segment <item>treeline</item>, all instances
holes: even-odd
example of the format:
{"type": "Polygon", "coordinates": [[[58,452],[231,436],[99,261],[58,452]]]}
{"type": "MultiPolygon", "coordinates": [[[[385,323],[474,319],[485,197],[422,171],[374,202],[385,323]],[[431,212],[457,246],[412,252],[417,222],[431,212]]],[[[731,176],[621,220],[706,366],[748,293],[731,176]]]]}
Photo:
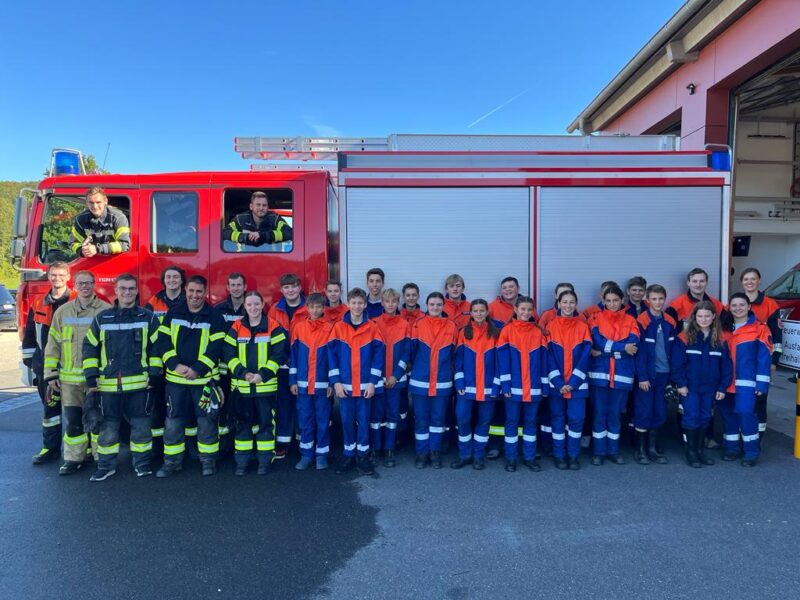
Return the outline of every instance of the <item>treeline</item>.
{"type": "Polygon", "coordinates": [[[10,251],[11,235],[14,213],[15,199],[20,189],[24,187],[35,188],[38,182],[26,182],[0,181],[0,252],[2,256],[0,263],[0,282],[6,283],[12,288],[16,288],[18,280],[18,274],[11,266],[11,256],[10,251]]]}

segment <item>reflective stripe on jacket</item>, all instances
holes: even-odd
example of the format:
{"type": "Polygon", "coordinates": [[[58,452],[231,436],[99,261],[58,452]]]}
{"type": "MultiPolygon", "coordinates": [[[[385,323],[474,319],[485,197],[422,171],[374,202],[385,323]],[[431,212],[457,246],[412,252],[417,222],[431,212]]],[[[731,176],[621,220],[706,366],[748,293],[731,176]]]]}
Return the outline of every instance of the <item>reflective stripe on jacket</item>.
{"type": "Polygon", "coordinates": [[[231,375],[231,389],[236,390],[245,395],[262,395],[275,393],[277,389],[277,373],[280,365],[286,362],[289,347],[288,334],[277,322],[264,315],[257,326],[250,326],[249,317],[235,321],[225,335],[222,356],[231,375]],[[247,373],[261,375],[262,383],[250,383],[245,377],[247,373]]]}
{"type": "Polygon", "coordinates": [[[66,303],[55,312],[49,331],[47,345],[45,349],[44,374],[44,380],[59,379],[62,383],[79,384],[84,384],[85,380],[83,368],[83,341],[95,317],[101,312],[111,307],[109,303],[103,301],[94,296],[85,308],[81,306],[78,299],[66,303]]]}

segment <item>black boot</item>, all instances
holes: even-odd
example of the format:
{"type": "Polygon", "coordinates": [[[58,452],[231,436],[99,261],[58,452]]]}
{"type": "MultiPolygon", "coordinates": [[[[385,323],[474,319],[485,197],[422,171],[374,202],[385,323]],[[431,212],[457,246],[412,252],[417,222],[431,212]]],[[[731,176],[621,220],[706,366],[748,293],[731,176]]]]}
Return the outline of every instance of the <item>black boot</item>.
{"type": "Polygon", "coordinates": [[[666,457],[660,449],[658,442],[658,429],[652,429],[648,431],[648,450],[649,458],[654,462],[658,464],[666,464],[668,461],[666,457]]]}
{"type": "Polygon", "coordinates": [[[704,429],[699,429],[697,435],[695,447],[697,455],[699,462],[703,465],[710,466],[715,464],[715,461],[711,458],[705,455],[704,433],[704,429]]]}
{"type": "Polygon", "coordinates": [[[698,446],[702,437],[700,429],[685,429],[684,432],[687,440],[686,447],[686,458],[688,466],[695,468],[700,468],[702,465],[698,452],[698,446]]]}
{"type": "Polygon", "coordinates": [[[635,458],[638,464],[647,465],[651,463],[651,462],[648,456],[647,439],[647,431],[640,431],[636,430],[637,448],[635,454],[635,458]]]}

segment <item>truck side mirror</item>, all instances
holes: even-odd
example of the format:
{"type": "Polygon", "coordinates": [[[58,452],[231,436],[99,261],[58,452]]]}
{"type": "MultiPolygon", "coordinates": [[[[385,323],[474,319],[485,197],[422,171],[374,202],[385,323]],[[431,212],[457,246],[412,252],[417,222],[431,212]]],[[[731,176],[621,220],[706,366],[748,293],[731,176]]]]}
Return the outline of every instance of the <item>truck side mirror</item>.
{"type": "Polygon", "coordinates": [[[25,238],[27,231],[28,205],[27,199],[21,194],[16,197],[12,232],[14,238],[25,238]]]}
{"type": "Polygon", "coordinates": [[[15,259],[21,259],[24,255],[25,243],[25,239],[17,238],[11,241],[11,257],[15,259]]]}

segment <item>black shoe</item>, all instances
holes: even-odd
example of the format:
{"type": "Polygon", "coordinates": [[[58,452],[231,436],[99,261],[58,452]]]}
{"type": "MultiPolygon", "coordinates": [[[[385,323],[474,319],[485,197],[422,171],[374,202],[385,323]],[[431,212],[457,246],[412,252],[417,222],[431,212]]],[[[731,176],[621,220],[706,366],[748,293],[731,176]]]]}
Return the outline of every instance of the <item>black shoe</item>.
{"type": "Polygon", "coordinates": [[[432,451],[430,460],[432,468],[437,469],[442,469],[442,460],[440,451],[432,451]]]}
{"type": "Polygon", "coordinates": [[[651,462],[648,455],[647,442],[647,431],[636,431],[636,447],[635,458],[638,464],[643,465],[649,465],[651,462]]]}
{"type": "Polygon", "coordinates": [[[460,469],[467,465],[473,463],[473,459],[471,457],[467,458],[459,458],[458,460],[451,462],[450,467],[453,469],[460,469]]]}
{"type": "Polygon", "coordinates": [[[568,462],[563,458],[554,457],[554,463],[556,468],[560,470],[566,470],[570,467],[569,466],[568,462]]]}
{"type": "Polygon", "coordinates": [[[611,462],[618,465],[622,465],[625,464],[625,460],[622,456],[617,454],[618,455],[609,455],[608,458],[611,462]]]}
{"type": "Polygon", "coordinates": [[[689,466],[693,468],[701,468],[702,466],[698,453],[698,446],[700,443],[700,439],[701,431],[698,429],[685,429],[684,434],[686,438],[686,459],[689,466]]]}
{"type": "Polygon", "coordinates": [[[535,472],[539,472],[541,471],[541,467],[539,463],[536,459],[532,459],[534,460],[525,460],[524,463],[531,471],[535,472]]]}
{"type": "Polygon", "coordinates": [[[417,454],[415,458],[414,466],[418,469],[422,469],[426,468],[428,461],[428,455],[417,454]]]}
{"type": "Polygon", "coordinates": [[[604,463],[604,456],[594,455],[591,460],[591,464],[595,466],[602,466],[604,463]]]}
{"type": "Polygon", "coordinates": [[[65,461],[63,465],[59,469],[59,475],[65,476],[73,474],[77,472],[83,465],[83,463],[76,462],[70,461],[65,461]]]}
{"type": "Polygon", "coordinates": [[[494,459],[500,458],[499,457],[501,453],[499,449],[493,448],[488,450],[486,455],[486,459],[491,460],[496,460],[494,459]]]}
{"type": "Polygon", "coordinates": [[[237,465],[235,468],[234,475],[237,476],[242,477],[240,476],[245,476],[247,470],[246,465],[237,465]]]}
{"type": "Polygon", "coordinates": [[[569,469],[572,470],[580,470],[581,467],[580,462],[578,458],[570,458],[569,461],[569,469]]]}
{"type": "Polygon", "coordinates": [[[716,462],[705,454],[705,448],[703,443],[703,439],[702,430],[698,430],[697,438],[695,442],[695,452],[699,461],[702,465],[711,466],[716,462]]]}
{"type": "Polygon", "coordinates": [[[351,456],[346,456],[342,458],[337,466],[336,471],[337,474],[344,474],[350,471],[355,465],[355,458],[351,456]]]}
{"type": "Polygon", "coordinates": [[[380,461],[380,451],[375,450],[371,452],[370,452],[367,459],[369,462],[373,467],[378,466],[378,465],[380,461]]]}
{"type": "Polygon", "coordinates": [[[212,476],[216,474],[216,464],[213,462],[205,462],[207,463],[202,463],[202,467],[201,472],[202,476],[212,476]]]}
{"type": "Polygon", "coordinates": [[[182,470],[182,466],[175,465],[175,466],[165,463],[156,473],[156,478],[167,478],[182,470]]]}
{"type": "Polygon", "coordinates": [[[387,450],[384,459],[384,466],[388,468],[392,468],[396,466],[396,459],[394,450],[387,450]]]}
{"type": "Polygon", "coordinates": [[[648,454],[651,461],[660,464],[667,464],[668,460],[661,449],[658,439],[658,430],[654,429],[648,431],[648,454]]]}
{"type": "Polygon", "coordinates": [[[369,476],[374,475],[375,471],[372,461],[366,457],[361,457],[357,462],[357,470],[363,475],[369,476]]]}
{"type": "Polygon", "coordinates": [[[738,460],[741,458],[741,454],[737,452],[727,451],[726,450],[722,457],[722,461],[730,462],[738,460]]]}
{"type": "Polygon", "coordinates": [[[743,459],[741,462],[741,466],[743,467],[752,468],[750,467],[755,467],[757,463],[757,459],[743,459]]]}
{"type": "Polygon", "coordinates": [[[263,476],[267,475],[272,471],[272,467],[270,462],[259,463],[257,470],[257,475],[263,476]]]}
{"type": "Polygon", "coordinates": [[[32,459],[32,464],[37,465],[44,464],[59,457],[59,453],[57,450],[49,449],[42,449],[39,454],[35,455],[32,459]]]}
{"type": "Polygon", "coordinates": [[[507,460],[505,466],[505,471],[510,472],[516,472],[517,468],[517,464],[516,461],[512,460],[507,460]]]}
{"type": "Polygon", "coordinates": [[[149,464],[147,465],[141,465],[134,468],[137,478],[141,478],[151,476],[153,472],[149,464]]]}
{"type": "Polygon", "coordinates": [[[104,481],[114,475],[116,471],[113,469],[108,470],[106,469],[97,469],[90,478],[90,482],[99,482],[104,481]]]}
{"type": "Polygon", "coordinates": [[[473,463],[473,469],[476,470],[483,470],[486,468],[485,459],[481,458],[477,459],[475,459],[473,463]]]}

